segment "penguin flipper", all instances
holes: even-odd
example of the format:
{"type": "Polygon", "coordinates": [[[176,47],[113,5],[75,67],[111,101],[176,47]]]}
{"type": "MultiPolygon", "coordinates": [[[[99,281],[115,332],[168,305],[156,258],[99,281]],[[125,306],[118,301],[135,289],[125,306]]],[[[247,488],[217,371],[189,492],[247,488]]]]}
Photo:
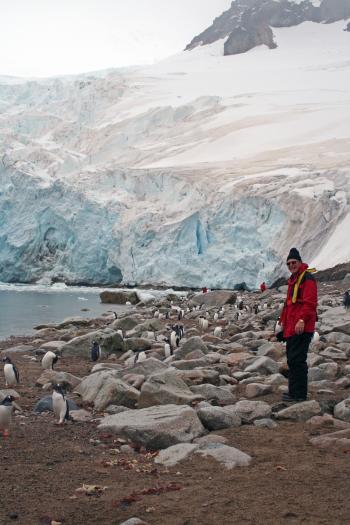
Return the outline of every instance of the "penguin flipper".
{"type": "Polygon", "coordinates": [[[14,364],[13,366],[14,372],[17,384],[18,382],[19,384],[19,372],[16,366],[14,364]]]}

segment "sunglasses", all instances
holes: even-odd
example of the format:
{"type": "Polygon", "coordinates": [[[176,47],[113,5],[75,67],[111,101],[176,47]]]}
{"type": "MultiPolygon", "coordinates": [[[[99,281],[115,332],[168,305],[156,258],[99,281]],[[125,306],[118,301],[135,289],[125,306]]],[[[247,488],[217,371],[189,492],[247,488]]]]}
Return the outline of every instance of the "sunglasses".
{"type": "Polygon", "coordinates": [[[287,264],[288,268],[289,266],[293,266],[297,264],[298,264],[299,261],[291,261],[287,262],[287,264]]]}

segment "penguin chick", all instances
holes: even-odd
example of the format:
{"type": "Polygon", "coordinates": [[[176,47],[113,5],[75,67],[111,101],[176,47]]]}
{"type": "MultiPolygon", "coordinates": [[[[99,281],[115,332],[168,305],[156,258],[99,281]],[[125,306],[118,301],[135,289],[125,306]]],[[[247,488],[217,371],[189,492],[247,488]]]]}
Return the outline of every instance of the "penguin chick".
{"type": "Polygon", "coordinates": [[[65,398],[65,394],[61,385],[58,384],[53,385],[52,402],[52,406],[55,417],[58,421],[58,424],[64,424],[65,420],[71,420],[69,413],[69,407],[67,399],[65,398]]]}
{"type": "Polygon", "coordinates": [[[46,352],[42,359],[41,364],[42,368],[46,370],[53,370],[54,368],[54,364],[57,363],[58,359],[58,357],[54,352],[50,351],[46,352]]]}
{"type": "Polygon", "coordinates": [[[94,362],[98,361],[100,359],[101,355],[101,348],[99,344],[95,341],[93,341],[91,351],[91,360],[94,362]]]}
{"type": "Polygon", "coordinates": [[[12,402],[16,399],[12,396],[8,395],[1,401],[0,406],[0,429],[2,432],[4,438],[9,436],[9,429],[11,422],[12,418],[13,408],[12,402]]]}
{"type": "Polygon", "coordinates": [[[14,364],[12,362],[9,357],[5,357],[3,358],[4,366],[4,370],[5,382],[6,386],[14,386],[19,383],[19,374],[18,370],[14,364]]]}

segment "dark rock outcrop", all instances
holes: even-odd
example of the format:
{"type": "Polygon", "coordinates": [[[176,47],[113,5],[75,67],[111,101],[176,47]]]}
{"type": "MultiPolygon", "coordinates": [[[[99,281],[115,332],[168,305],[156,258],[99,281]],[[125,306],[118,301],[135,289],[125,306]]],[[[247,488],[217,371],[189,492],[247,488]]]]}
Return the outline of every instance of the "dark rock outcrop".
{"type": "MultiPolygon", "coordinates": [[[[265,45],[271,49],[277,48],[277,43],[275,43],[272,28],[289,27],[301,24],[302,22],[309,21],[320,23],[330,23],[350,17],[350,0],[323,0],[319,7],[314,6],[310,0],[305,0],[300,3],[296,3],[292,0],[236,0],[231,3],[231,7],[220,16],[214,20],[213,24],[199,35],[194,38],[185,49],[190,50],[200,45],[210,44],[220,39],[227,38],[224,47],[224,55],[231,55],[243,53],[259,45],[265,45]]],[[[350,30],[348,25],[347,31],[350,30]]]]}

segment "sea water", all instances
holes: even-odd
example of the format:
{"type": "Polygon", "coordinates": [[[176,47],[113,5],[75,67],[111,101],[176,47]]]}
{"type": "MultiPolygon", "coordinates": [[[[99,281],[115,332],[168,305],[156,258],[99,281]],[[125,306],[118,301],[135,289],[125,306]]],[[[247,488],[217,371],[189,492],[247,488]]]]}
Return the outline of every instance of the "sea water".
{"type": "Polygon", "coordinates": [[[61,284],[47,285],[34,285],[4,284],[0,283],[0,341],[12,336],[31,335],[35,334],[34,326],[51,323],[59,323],[69,317],[97,318],[107,312],[115,312],[119,313],[134,309],[133,307],[123,305],[105,304],[101,303],[99,294],[103,289],[84,287],[69,287],[61,284]]]}

